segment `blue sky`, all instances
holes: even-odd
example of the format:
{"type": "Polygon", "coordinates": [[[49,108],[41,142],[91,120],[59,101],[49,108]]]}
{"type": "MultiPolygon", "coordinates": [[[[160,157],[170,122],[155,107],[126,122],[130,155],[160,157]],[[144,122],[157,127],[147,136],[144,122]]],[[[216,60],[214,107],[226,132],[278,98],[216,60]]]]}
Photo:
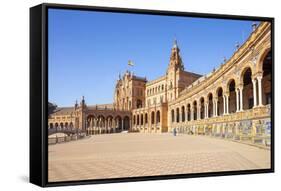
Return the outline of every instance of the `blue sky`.
{"type": "Polygon", "coordinates": [[[120,73],[124,73],[128,69],[132,70],[136,75],[144,77],[151,80],[164,75],[168,65],[173,40],[176,38],[181,51],[181,55],[185,66],[185,70],[197,73],[204,74],[211,72],[214,67],[218,67],[222,62],[224,57],[229,58],[234,52],[236,42],[242,43],[250,35],[252,21],[222,20],[224,19],[209,19],[185,17],[111,13],[71,10],[53,9],[49,9],[49,24],[48,28],[49,40],[48,54],[49,64],[49,101],[55,103],[60,106],[72,106],[77,98],[79,101],[84,94],[87,104],[94,104],[109,103],[113,102],[114,87],[120,73]],[[135,65],[132,69],[128,65],[128,60],[132,60],[135,65]]]}

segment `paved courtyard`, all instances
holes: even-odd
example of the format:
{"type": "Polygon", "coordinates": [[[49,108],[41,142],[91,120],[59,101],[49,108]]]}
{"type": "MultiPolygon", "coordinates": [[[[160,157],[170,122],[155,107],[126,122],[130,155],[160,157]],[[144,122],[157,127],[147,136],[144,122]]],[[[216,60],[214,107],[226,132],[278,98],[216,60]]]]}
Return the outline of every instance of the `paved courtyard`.
{"type": "Polygon", "coordinates": [[[180,174],[204,172],[222,171],[270,168],[270,151],[252,146],[226,140],[204,136],[180,135],[175,137],[170,134],[149,134],[131,133],[127,134],[122,133],[116,134],[97,135],[81,140],[49,146],[49,182],[60,181],[110,178],[175,174],[180,174]]]}

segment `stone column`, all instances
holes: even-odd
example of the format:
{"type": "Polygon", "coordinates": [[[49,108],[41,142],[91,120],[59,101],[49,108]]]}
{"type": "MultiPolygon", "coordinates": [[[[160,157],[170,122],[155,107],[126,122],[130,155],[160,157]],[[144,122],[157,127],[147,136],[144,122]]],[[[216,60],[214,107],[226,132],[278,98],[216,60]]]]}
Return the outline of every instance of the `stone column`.
{"type": "Polygon", "coordinates": [[[102,130],[101,127],[101,119],[97,120],[99,121],[98,125],[99,123],[98,127],[99,125],[99,133],[100,135],[102,130]]]}
{"type": "Polygon", "coordinates": [[[94,120],[95,119],[91,118],[91,123],[90,128],[91,126],[90,131],[91,133],[89,134],[93,134],[93,132],[94,120]]]}
{"type": "Polygon", "coordinates": [[[204,118],[206,118],[206,104],[204,104],[204,118]]]}
{"type": "Polygon", "coordinates": [[[225,97],[226,103],[226,114],[229,114],[229,93],[226,93],[225,97]]]}
{"type": "Polygon", "coordinates": [[[122,118],[122,119],[121,131],[125,130],[124,129],[124,119],[122,118]]]}
{"type": "Polygon", "coordinates": [[[223,97],[223,115],[227,114],[226,113],[226,99],[225,95],[221,96],[223,97]]]}
{"type": "Polygon", "coordinates": [[[208,101],[206,104],[205,113],[205,118],[208,118],[209,114],[209,110],[208,109],[209,105],[208,101]]]}
{"type": "Polygon", "coordinates": [[[240,94],[240,111],[243,111],[243,87],[241,87],[239,88],[240,94]]]}
{"type": "Polygon", "coordinates": [[[217,98],[214,98],[213,103],[213,116],[216,117],[217,115],[217,100],[218,102],[217,98]]]}
{"type": "Polygon", "coordinates": [[[213,98],[212,102],[213,100],[213,117],[217,116],[215,114],[215,100],[213,98]]]}
{"type": "Polygon", "coordinates": [[[116,124],[114,119],[112,119],[112,123],[113,133],[117,132],[116,131],[116,124]]]}
{"type": "Polygon", "coordinates": [[[200,120],[201,118],[200,113],[201,115],[201,103],[199,104],[198,102],[197,113],[197,120],[200,120]]]}
{"type": "Polygon", "coordinates": [[[260,75],[261,76],[257,76],[258,83],[258,87],[259,99],[259,104],[257,105],[262,106],[263,105],[262,102],[262,76],[260,75]]]}
{"type": "Polygon", "coordinates": [[[103,133],[107,133],[106,119],[104,119],[104,123],[103,126],[104,124],[103,129],[103,133]]]}
{"type": "MultiPolygon", "coordinates": [[[[182,111],[180,107],[179,109],[179,123],[183,122],[182,121],[182,111]]],[[[156,114],[156,112],[154,113],[156,114]]],[[[158,115],[154,115],[156,116],[158,115]]],[[[156,118],[157,120],[157,117],[156,118]]],[[[155,122],[156,122],[156,121],[155,120],[155,122]]]]}
{"type": "Polygon", "coordinates": [[[239,89],[236,89],[236,112],[240,111],[239,110],[239,89]]]}
{"type": "Polygon", "coordinates": [[[252,79],[253,87],[253,95],[254,103],[254,107],[258,106],[257,105],[257,100],[256,87],[256,79],[252,79]]]}
{"type": "Polygon", "coordinates": [[[107,119],[106,122],[106,133],[110,133],[109,128],[109,119],[107,119]]]}
{"type": "Polygon", "coordinates": [[[95,130],[94,134],[97,134],[97,119],[95,119],[95,126],[94,130],[95,130]]]}

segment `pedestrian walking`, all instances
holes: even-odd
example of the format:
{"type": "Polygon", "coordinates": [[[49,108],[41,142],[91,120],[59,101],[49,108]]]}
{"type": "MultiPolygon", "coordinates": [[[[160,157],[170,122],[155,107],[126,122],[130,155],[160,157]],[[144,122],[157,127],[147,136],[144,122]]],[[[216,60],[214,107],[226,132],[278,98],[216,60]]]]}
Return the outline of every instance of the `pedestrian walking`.
{"type": "Polygon", "coordinates": [[[177,132],[175,127],[173,130],[174,137],[175,135],[176,137],[177,132]]]}

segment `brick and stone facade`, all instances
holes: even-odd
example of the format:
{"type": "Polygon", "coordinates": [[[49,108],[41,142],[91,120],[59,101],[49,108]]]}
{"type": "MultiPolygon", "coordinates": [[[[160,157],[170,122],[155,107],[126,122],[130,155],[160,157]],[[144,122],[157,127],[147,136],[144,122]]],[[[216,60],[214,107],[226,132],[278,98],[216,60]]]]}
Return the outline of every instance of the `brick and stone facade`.
{"type": "Polygon", "coordinates": [[[208,74],[202,76],[185,70],[176,40],[171,50],[171,54],[168,66],[164,75],[154,80],[149,81],[145,78],[139,77],[128,71],[123,76],[118,79],[115,87],[113,104],[98,106],[87,106],[84,97],[79,105],[76,103],[74,107],[64,108],[59,108],[49,116],[49,128],[72,126],[76,128],[85,129],[89,134],[102,133],[108,133],[125,130],[132,130],[144,133],[156,133],[169,132],[175,129],[179,132],[194,134],[201,134],[226,137],[226,138],[255,139],[256,137],[269,136],[271,113],[271,76],[272,72],[271,43],[271,25],[267,22],[261,22],[258,27],[253,27],[253,31],[243,45],[237,46],[235,53],[219,67],[208,74]]]}

